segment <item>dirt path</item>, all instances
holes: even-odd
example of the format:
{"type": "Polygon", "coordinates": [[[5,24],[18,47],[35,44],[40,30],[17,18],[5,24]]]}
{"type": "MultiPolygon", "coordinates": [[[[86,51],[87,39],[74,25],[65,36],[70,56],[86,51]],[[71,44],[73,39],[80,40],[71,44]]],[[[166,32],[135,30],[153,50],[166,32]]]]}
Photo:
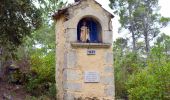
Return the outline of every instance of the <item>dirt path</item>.
{"type": "Polygon", "coordinates": [[[9,82],[5,82],[1,80],[0,81],[0,100],[25,100],[26,96],[30,96],[29,95],[26,91],[25,92],[23,86],[21,85],[16,85],[7,83],[9,82]]]}

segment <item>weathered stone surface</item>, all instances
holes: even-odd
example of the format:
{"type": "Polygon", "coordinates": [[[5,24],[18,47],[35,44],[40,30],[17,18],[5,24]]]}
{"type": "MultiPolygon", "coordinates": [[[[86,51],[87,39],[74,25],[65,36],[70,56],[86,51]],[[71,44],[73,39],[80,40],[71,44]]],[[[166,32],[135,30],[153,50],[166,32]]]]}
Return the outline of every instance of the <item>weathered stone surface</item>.
{"type": "Polygon", "coordinates": [[[57,93],[57,97],[61,100],[73,100],[78,97],[83,97],[83,99],[86,97],[96,97],[100,100],[104,100],[102,99],[105,98],[109,100],[115,100],[111,98],[113,94],[114,96],[114,89],[112,84],[114,79],[113,80],[114,77],[111,78],[112,74],[111,74],[113,70],[112,71],[113,58],[111,46],[112,42],[112,33],[110,30],[109,25],[111,17],[101,6],[94,2],[94,0],[81,0],[81,3],[78,3],[74,6],[70,6],[67,11],[62,12],[60,13],[64,13],[56,19],[56,46],[57,44],[56,52],[57,50],[56,57],[56,66],[57,64],[56,71],[56,75],[57,93]],[[82,43],[79,45],[77,45],[77,26],[80,20],[87,17],[89,17],[98,21],[101,25],[102,31],[101,29],[102,37],[102,43],[92,43],[94,44],[86,43],[82,43]],[[96,71],[100,72],[100,79],[99,83],[85,83],[84,80],[84,74],[82,74],[86,71],[96,71]],[[87,49],[94,49],[96,50],[96,54],[92,56],[87,55],[87,49]],[[105,76],[103,78],[102,80],[102,76],[105,76]],[[74,44],[72,43],[76,43],[76,45],[74,44]]]}
{"type": "Polygon", "coordinates": [[[81,91],[82,89],[82,84],[80,83],[66,82],[64,84],[64,89],[68,89],[70,91],[81,91]]]}
{"type": "Polygon", "coordinates": [[[67,53],[65,53],[64,62],[64,68],[72,68],[76,67],[77,57],[76,52],[72,51],[71,51],[67,53]]]}
{"type": "Polygon", "coordinates": [[[113,73],[113,67],[111,66],[106,66],[104,69],[105,72],[108,73],[113,73]]]}
{"type": "Polygon", "coordinates": [[[108,15],[103,9],[102,10],[100,6],[96,5],[94,5],[94,1],[92,0],[88,0],[89,3],[83,3],[83,2],[81,3],[82,5],[74,7],[70,9],[69,10],[70,13],[69,14],[70,16],[69,17],[71,21],[72,22],[68,23],[68,27],[71,28],[75,28],[77,27],[77,23],[78,23],[80,19],[86,16],[93,16],[97,18],[95,19],[98,19],[102,26],[102,29],[105,30],[109,30],[109,24],[108,24],[110,21],[110,17],[108,17],[108,15]],[[83,14],[82,11],[82,10],[83,10],[83,14]],[[80,9],[82,8],[84,9],[80,9]]]}
{"type": "Polygon", "coordinates": [[[80,80],[81,76],[82,76],[80,71],[76,70],[68,69],[64,69],[63,76],[64,76],[64,80],[72,80],[77,81],[75,80],[80,80]]]}
{"type": "Polygon", "coordinates": [[[76,42],[77,40],[77,32],[76,28],[71,28],[73,29],[67,29],[68,39],[69,42],[76,42]]]}
{"type": "Polygon", "coordinates": [[[113,54],[109,52],[106,52],[105,57],[105,62],[109,64],[113,64],[113,54]]]}
{"type": "Polygon", "coordinates": [[[105,88],[105,92],[106,96],[114,97],[115,93],[114,88],[113,86],[108,86],[105,88]]]}
{"type": "Polygon", "coordinates": [[[91,48],[89,47],[94,48],[107,48],[111,47],[111,44],[109,43],[79,43],[75,42],[74,44],[74,42],[70,44],[74,47],[81,48],[91,48]]]}
{"type": "Polygon", "coordinates": [[[114,80],[112,76],[106,76],[102,77],[101,83],[102,82],[104,84],[109,85],[113,85],[114,84],[114,80]]]}
{"type": "Polygon", "coordinates": [[[113,39],[112,38],[113,36],[112,33],[113,35],[112,31],[104,31],[103,36],[103,42],[106,43],[113,43],[113,39]]]}
{"type": "Polygon", "coordinates": [[[64,96],[64,100],[74,100],[74,96],[70,93],[65,93],[64,96]]]}

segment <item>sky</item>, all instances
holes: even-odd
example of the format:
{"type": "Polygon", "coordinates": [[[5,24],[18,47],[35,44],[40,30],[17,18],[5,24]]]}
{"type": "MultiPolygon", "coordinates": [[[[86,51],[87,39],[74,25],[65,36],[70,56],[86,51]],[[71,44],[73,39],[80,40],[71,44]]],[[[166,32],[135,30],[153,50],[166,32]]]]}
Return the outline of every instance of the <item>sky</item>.
{"type": "MultiPolygon", "coordinates": [[[[160,12],[162,16],[166,17],[170,17],[170,11],[169,13],[170,5],[170,0],[159,0],[159,6],[161,7],[160,12]]],[[[124,34],[118,33],[118,29],[120,26],[119,21],[118,23],[119,17],[115,15],[116,16],[112,19],[113,29],[113,39],[115,42],[116,38],[120,37],[124,37],[122,36],[126,34],[124,34]]],[[[103,7],[104,8],[110,12],[112,13],[114,11],[108,6],[109,4],[109,0],[95,0],[100,3],[103,7]]],[[[165,28],[161,29],[161,33],[166,33],[164,34],[170,35],[170,24],[165,28]]],[[[75,1],[73,0],[65,0],[63,1],[68,1],[68,3],[72,3],[75,1]]]]}

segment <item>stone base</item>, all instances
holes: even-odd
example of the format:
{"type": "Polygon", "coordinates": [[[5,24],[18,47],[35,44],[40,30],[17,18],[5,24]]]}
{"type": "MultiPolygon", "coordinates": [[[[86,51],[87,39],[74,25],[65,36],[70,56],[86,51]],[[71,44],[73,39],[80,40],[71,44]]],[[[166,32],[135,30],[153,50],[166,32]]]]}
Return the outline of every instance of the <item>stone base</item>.
{"type": "Polygon", "coordinates": [[[65,94],[64,95],[64,100],[116,100],[114,98],[102,97],[86,97],[80,96],[76,97],[72,94],[71,93],[67,93],[65,94]]]}

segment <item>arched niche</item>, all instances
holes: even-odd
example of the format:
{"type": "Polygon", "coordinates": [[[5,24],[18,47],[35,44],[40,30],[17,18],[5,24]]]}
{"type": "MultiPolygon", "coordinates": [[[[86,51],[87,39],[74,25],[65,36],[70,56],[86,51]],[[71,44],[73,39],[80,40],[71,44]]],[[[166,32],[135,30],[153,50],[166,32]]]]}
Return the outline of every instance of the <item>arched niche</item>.
{"type": "Polygon", "coordinates": [[[98,20],[93,17],[89,16],[83,18],[78,22],[77,27],[77,39],[80,43],[81,42],[81,38],[80,40],[81,34],[81,27],[82,27],[84,22],[86,22],[86,26],[88,27],[89,31],[89,36],[90,40],[85,42],[94,43],[101,43],[102,41],[102,29],[101,25],[98,20]]]}

